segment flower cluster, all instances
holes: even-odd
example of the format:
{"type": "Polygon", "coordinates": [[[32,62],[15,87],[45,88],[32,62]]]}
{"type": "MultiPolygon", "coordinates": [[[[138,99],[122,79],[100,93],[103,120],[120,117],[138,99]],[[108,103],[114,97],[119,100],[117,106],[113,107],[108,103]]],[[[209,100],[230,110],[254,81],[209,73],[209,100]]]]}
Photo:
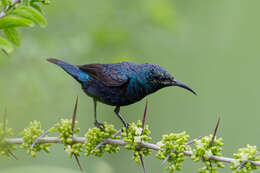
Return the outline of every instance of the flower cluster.
{"type": "Polygon", "coordinates": [[[123,140],[128,143],[125,147],[126,149],[131,150],[132,150],[134,155],[133,155],[132,159],[136,161],[139,165],[141,163],[140,156],[141,155],[147,156],[148,155],[151,153],[151,149],[145,148],[140,146],[141,142],[149,142],[151,139],[151,137],[149,137],[150,133],[150,131],[147,124],[144,126],[144,130],[142,127],[142,124],[140,120],[139,119],[135,125],[135,123],[131,123],[127,130],[124,127],[121,135],[123,140]]]}
{"type": "Polygon", "coordinates": [[[33,146],[33,148],[31,148],[32,145],[39,136],[43,134],[43,130],[41,129],[41,125],[39,121],[32,121],[31,123],[30,121],[29,127],[25,128],[23,132],[20,133],[23,135],[23,142],[21,146],[21,148],[27,149],[27,154],[31,154],[34,157],[36,157],[36,152],[41,152],[39,151],[43,150],[48,153],[50,152],[50,148],[49,150],[50,144],[48,143],[42,144],[38,143],[33,146]]]}
{"type": "Polygon", "coordinates": [[[236,173],[247,173],[252,171],[253,170],[257,169],[258,168],[249,161],[260,161],[260,157],[259,155],[257,156],[258,151],[256,150],[256,146],[252,146],[248,145],[244,148],[242,148],[238,149],[238,153],[237,153],[233,155],[235,160],[232,164],[231,169],[236,171],[233,172],[236,173]]]}
{"type": "Polygon", "coordinates": [[[183,153],[185,149],[188,150],[186,144],[188,142],[189,136],[185,133],[187,132],[182,132],[180,133],[172,133],[168,135],[163,135],[162,140],[156,143],[162,149],[160,150],[159,150],[156,156],[158,159],[162,160],[166,160],[171,164],[165,169],[167,170],[171,173],[172,173],[176,170],[180,171],[182,167],[182,162],[184,161],[185,157],[184,153],[183,153]]]}
{"type": "Polygon", "coordinates": [[[84,145],[85,150],[85,154],[86,156],[93,155],[101,157],[104,153],[105,152],[111,153],[120,151],[119,150],[119,146],[115,145],[107,144],[105,144],[96,149],[95,149],[99,143],[100,144],[105,138],[117,139],[121,139],[120,138],[119,136],[113,136],[113,134],[115,134],[117,130],[115,129],[113,125],[108,125],[105,121],[104,126],[104,130],[102,130],[99,128],[95,127],[91,129],[89,129],[87,133],[86,132],[85,137],[87,140],[84,145]]]}
{"type": "Polygon", "coordinates": [[[215,138],[214,142],[213,143],[211,147],[212,135],[209,136],[206,136],[198,140],[195,140],[195,144],[196,148],[194,149],[193,150],[194,155],[190,158],[196,162],[201,161],[201,160],[205,163],[205,167],[199,169],[199,173],[207,173],[209,172],[216,173],[218,172],[217,167],[220,168],[224,168],[224,165],[220,162],[215,160],[211,160],[210,157],[215,156],[222,156],[222,147],[221,149],[222,145],[223,147],[222,138],[215,138]],[[214,164],[216,165],[214,168],[214,164]]]}
{"type": "Polygon", "coordinates": [[[6,141],[4,138],[7,138],[12,136],[13,134],[12,129],[10,128],[5,128],[5,131],[3,128],[3,124],[0,124],[0,155],[9,157],[10,155],[10,151],[17,149],[15,148],[17,147],[13,144],[11,144],[7,142],[6,141]]]}
{"type": "Polygon", "coordinates": [[[53,132],[57,132],[59,133],[58,136],[61,141],[64,145],[65,146],[65,150],[69,155],[71,157],[74,155],[80,156],[80,154],[82,151],[82,143],[73,143],[72,136],[73,138],[73,135],[77,134],[80,130],[81,129],[77,128],[78,123],[76,120],[75,123],[74,129],[72,132],[72,120],[66,119],[61,119],[60,123],[58,123],[49,131],[53,132]]]}

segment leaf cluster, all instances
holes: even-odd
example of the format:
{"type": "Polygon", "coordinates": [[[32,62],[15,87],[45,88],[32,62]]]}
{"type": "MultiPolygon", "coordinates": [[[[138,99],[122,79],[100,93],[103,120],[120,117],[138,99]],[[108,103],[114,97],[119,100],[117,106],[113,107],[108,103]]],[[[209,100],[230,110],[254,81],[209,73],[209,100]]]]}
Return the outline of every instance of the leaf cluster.
{"type": "Polygon", "coordinates": [[[46,19],[44,16],[43,5],[45,5],[51,3],[47,0],[0,0],[0,9],[2,10],[0,13],[0,29],[1,33],[0,38],[0,49],[4,52],[8,54],[13,51],[13,45],[16,46],[20,46],[21,42],[21,37],[20,28],[23,27],[33,27],[37,25],[41,27],[46,27],[47,23],[46,19]]]}

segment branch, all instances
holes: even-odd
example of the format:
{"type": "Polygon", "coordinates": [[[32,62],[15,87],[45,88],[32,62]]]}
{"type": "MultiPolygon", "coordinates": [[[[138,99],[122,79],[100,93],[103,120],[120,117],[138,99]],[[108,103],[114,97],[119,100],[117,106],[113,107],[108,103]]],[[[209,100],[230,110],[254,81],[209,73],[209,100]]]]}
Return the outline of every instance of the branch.
{"type": "MultiPolygon", "coordinates": [[[[42,144],[45,143],[62,143],[61,140],[57,137],[45,137],[43,138],[39,138],[37,142],[38,143],[42,144]]],[[[129,143],[122,141],[124,140],[110,139],[112,138],[107,138],[103,140],[104,144],[110,144],[114,145],[123,146],[127,145],[129,143]]],[[[235,159],[233,158],[217,156],[212,156],[208,159],[229,163],[231,163],[235,161],[235,159]]],[[[155,144],[151,143],[141,142],[139,144],[141,148],[148,148],[156,151],[161,150],[161,148],[155,144]]],[[[21,144],[23,143],[23,139],[21,138],[5,138],[6,142],[10,143],[11,144],[21,144]]],[[[72,137],[73,143],[84,143],[88,141],[83,137],[72,137]]],[[[185,156],[189,156],[189,157],[193,155],[193,152],[191,151],[185,151],[183,152],[185,156]]],[[[260,161],[250,161],[253,165],[258,166],[260,166],[260,161]]]]}
{"type": "Polygon", "coordinates": [[[148,127],[145,123],[147,110],[147,102],[146,104],[142,123],[139,119],[136,123],[132,123],[127,130],[125,129],[116,130],[113,125],[107,125],[106,122],[104,131],[97,128],[93,128],[88,130],[84,137],[73,136],[81,130],[77,126],[76,117],[77,113],[78,99],[77,97],[74,108],[72,120],[63,119],[48,131],[53,132],[58,132],[58,137],[47,137],[41,127],[40,122],[34,121],[30,123],[29,127],[24,129],[22,133],[23,137],[19,138],[12,138],[12,129],[8,128],[5,130],[5,121],[0,125],[3,129],[0,128],[0,151],[3,150],[1,155],[7,156],[14,155],[10,151],[15,149],[15,144],[21,144],[21,148],[28,148],[29,153],[34,157],[36,156],[36,152],[43,150],[49,153],[49,146],[56,143],[64,145],[66,150],[70,157],[74,156],[80,169],[83,170],[79,160],[80,153],[85,149],[84,154],[87,156],[92,155],[101,156],[106,152],[110,153],[117,152],[120,146],[124,147],[129,150],[132,150],[133,154],[132,159],[141,165],[146,173],[143,156],[148,156],[151,152],[151,150],[158,151],[156,157],[164,162],[168,161],[170,165],[165,169],[170,172],[177,170],[181,170],[182,163],[185,159],[185,156],[190,157],[194,162],[203,161],[205,166],[199,169],[199,172],[204,171],[217,171],[217,168],[223,168],[224,166],[222,162],[228,163],[232,163],[231,168],[233,170],[242,169],[245,171],[253,170],[260,166],[260,158],[255,146],[246,145],[247,147],[238,149],[238,152],[232,156],[235,158],[222,156],[222,148],[223,144],[221,138],[216,138],[216,135],[220,120],[219,119],[215,128],[213,135],[206,136],[202,136],[188,142],[189,136],[186,132],[176,133],[171,133],[167,135],[163,135],[162,140],[157,142],[157,144],[149,143],[151,139],[148,127]],[[188,146],[194,143],[196,148],[192,148],[188,146]],[[7,133],[3,135],[4,130],[7,133]]]}

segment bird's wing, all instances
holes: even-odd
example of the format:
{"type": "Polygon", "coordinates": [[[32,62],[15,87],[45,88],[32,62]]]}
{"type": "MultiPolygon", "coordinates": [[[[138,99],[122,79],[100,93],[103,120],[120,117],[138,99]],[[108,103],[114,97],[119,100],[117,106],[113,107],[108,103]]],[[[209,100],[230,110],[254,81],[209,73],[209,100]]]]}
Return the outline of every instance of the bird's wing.
{"type": "Polygon", "coordinates": [[[112,87],[121,86],[128,82],[129,79],[128,78],[124,73],[123,75],[122,69],[123,67],[118,64],[89,64],[85,65],[79,65],[78,67],[83,71],[90,75],[90,76],[103,83],[104,85],[112,87]]]}

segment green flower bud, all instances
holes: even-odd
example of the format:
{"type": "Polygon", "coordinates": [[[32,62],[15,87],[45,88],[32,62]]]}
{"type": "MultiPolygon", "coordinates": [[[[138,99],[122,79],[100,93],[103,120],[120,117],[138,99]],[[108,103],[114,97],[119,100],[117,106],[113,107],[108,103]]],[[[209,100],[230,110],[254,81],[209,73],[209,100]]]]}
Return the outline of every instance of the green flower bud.
{"type": "Polygon", "coordinates": [[[87,138],[87,142],[84,143],[85,153],[86,156],[93,155],[100,157],[106,152],[111,153],[120,151],[119,150],[119,146],[107,144],[103,145],[97,149],[95,150],[94,150],[97,145],[102,142],[103,139],[107,138],[118,139],[118,137],[113,136],[114,132],[115,134],[117,130],[115,129],[113,125],[108,125],[105,121],[104,126],[105,126],[104,131],[101,131],[99,128],[95,127],[91,129],[90,128],[86,134],[85,135],[86,140],[87,138]]]}
{"type": "Polygon", "coordinates": [[[45,132],[41,129],[41,125],[39,121],[33,121],[29,123],[29,127],[24,129],[25,130],[21,133],[23,136],[23,143],[21,144],[21,148],[27,149],[27,154],[31,154],[32,157],[36,157],[36,152],[41,152],[39,151],[44,150],[45,152],[49,152],[50,151],[49,148],[50,144],[48,143],[42,144],[36,143],[32,149],[30,149],[32,144],[33,144],[38,137],[44,133],[45,132]]]}

